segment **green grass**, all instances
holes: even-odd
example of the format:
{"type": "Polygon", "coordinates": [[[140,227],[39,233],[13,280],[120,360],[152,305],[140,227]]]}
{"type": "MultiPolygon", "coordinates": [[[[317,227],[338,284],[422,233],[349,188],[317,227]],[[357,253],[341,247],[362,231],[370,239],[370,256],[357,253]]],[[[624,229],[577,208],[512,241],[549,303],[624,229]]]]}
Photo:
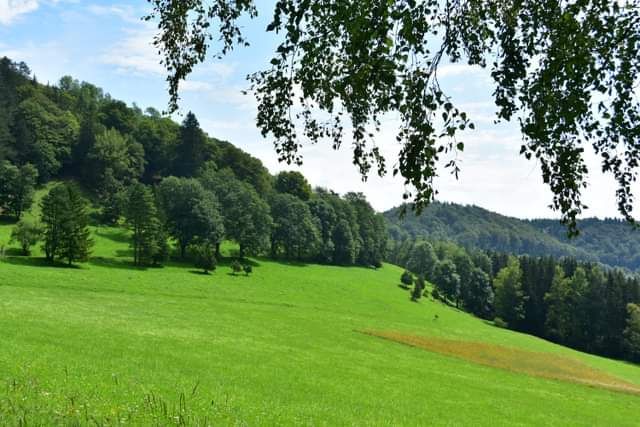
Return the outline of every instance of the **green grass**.
{"type": "MultiPolygon", "coordinates": [[[[408,293],[397,286],[402,269],[388,265],[379,270],[279,263],[257,259],[252,276],[231,276],[226,264],[208,277],[187,266],[176,264],[162,268],[138,269],[130,265],[126,231],[110,228],[94,228],[94,259],[78,268],[51,267],[33,258],[9,256],[0,265],[0,425],[150,424],[345,425],[638,425],[639,396],[571,382],[542,378],[374,337],[359,331],[394,331],[413,336],[484,343],[570,359],[640,387],[640,367],[573,351],[530,336],[507,331],[431,300],[410,303],[408,293]]],[[[0,243],[9,239],[10,225],[0,225],[0,243]]]]}

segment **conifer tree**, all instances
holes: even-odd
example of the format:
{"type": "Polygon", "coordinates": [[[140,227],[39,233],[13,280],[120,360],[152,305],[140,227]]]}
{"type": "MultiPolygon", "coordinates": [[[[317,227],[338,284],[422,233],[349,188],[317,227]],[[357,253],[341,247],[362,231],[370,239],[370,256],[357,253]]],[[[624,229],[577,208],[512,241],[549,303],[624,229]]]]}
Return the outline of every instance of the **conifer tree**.
{"type": "Polygon", "coordinates": [[[130,186],[127,192],[127,201],[125,213],[128,226],[132,231],[132,240],[131,244],[134,254],[134,264],[141,265],[152,263],[161,249],[161,241],[160,224],[153,195],[147,187],[140,183],[136,182],[130,186]]]}

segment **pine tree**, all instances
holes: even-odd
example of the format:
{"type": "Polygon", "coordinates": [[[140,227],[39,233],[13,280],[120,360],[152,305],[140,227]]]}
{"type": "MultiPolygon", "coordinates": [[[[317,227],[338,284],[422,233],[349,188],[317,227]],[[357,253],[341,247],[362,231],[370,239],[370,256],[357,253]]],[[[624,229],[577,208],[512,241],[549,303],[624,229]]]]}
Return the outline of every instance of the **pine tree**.
{"type": "Polygon", "coordinates": [[[90,231],[88,227],[89,222],[88,203],[81,194],[77,187],[71,184],[65,184],[64,187],[66,199],[64,199],[63,212],[62,220],[60,226],[61,233],[60,238],[60,244],[57,250],[59,257],[65,260],[69,266],[76,261],[85,261],[88,259],[93,242],[90,236],[90,231]]]}
{"type": "Polygon", "coordinates": [[[130,186],[127,192],[126,219],[128,225],[132,231],[132,240],[131,244],[134,254],[134,264],[141,265],[152,263],[157,259],[157,255],[161,251],[162,239],[162,233],[160,233],[160,223],[154,198],[151,192],[147,187],[140,183],[136,182],[130,186]]]}

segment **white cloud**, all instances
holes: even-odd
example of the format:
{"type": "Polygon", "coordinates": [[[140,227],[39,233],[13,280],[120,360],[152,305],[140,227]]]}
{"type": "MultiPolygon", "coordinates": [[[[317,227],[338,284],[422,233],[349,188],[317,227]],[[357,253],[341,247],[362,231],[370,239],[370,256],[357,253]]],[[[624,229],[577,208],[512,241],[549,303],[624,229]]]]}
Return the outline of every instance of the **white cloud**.
{"type": "Polygon", "coordinates": [[[126,36],[105,52],[100,58],[103,63],[116,66],[118,71],[123,73],[140,75],[151,74],[159,75],[166,72],[160,62],[160,57],[156,49],[152,44],[154,35],[156,30],[148,25],[138,29],[126,30],[126,36]]]}
{"type": "Polygon", "coordinates": [[[39,0],[0,0],[0,24],[5,25],[10,25],[20,16],[37,10],[39,6],[39,0]]]}
{"type": "Polygon", "coordinates": [[[113,15],[118,17],[124,21],[134,23],[139,23],[141,20],[141,15],[137,14],[134,8],[129,5],[114,5],[106,6],[95,4],[87,6],[87,10],[91,13],[98,16],[102,16],[113,15]]]}

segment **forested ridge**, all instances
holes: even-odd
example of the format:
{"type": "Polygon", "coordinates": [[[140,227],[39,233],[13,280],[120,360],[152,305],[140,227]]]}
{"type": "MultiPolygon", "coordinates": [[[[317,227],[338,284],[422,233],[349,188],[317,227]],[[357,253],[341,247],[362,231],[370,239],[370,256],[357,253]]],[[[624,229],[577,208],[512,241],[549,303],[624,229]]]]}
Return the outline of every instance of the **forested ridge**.
{"type": "Polygon", "coordinates": [[[0,60],[0,215],[17,222],[13,236],[27,255],[31,247],[41,242],[49,262],[64,261],[70,264],[90,257],[92,243],[86,228],[88,224],[125,226],[130,230],[134,264],[140,265],[161,265],[169,256],[191,261],[206,272],[215,268],[221,242],[229,239],[239,245],[239,260],[248,254],[343,265],[380,266],[387,245],[384,216],[375,212],[361,193],[348,193],[342,196],[325,189],[313,189],[302,174],[292,171],[271,175],[259,160],[229,143],[209,136],[201,129],[196,116],[189,111],[180,125],[151,107],[144,110],[115,99],[96,86],[65,76],[55,85],[38,83],[26,63],[16,63],[5,57],[0,60]],[[41,216],[37,219],[22,216],[32,206],[35,189],[52,181],[56,183],[40,203],[41,216]]]}
{"type": "Polygon", "coordinates": [[[399,216],[401,207],[392,209],[384,213],[389,225],[390,234],[394,240],[402,240],[408,237],[415,238],[427,238],[431,240],[451,240],[467,248],[476,248],[520,255],[564,257],[572,257],[582,261],[597,262],[613,267],[622,267],[634,272],[640,270],[640,233],[624,220],[587,218],[578,221],[579,236],[569,239],[567,235],[567,230],[558,220],[548,219],[524,220],[498,214],[476,206],[434,202],[419,217],[409,211],[404,217],[399,216]]]}

